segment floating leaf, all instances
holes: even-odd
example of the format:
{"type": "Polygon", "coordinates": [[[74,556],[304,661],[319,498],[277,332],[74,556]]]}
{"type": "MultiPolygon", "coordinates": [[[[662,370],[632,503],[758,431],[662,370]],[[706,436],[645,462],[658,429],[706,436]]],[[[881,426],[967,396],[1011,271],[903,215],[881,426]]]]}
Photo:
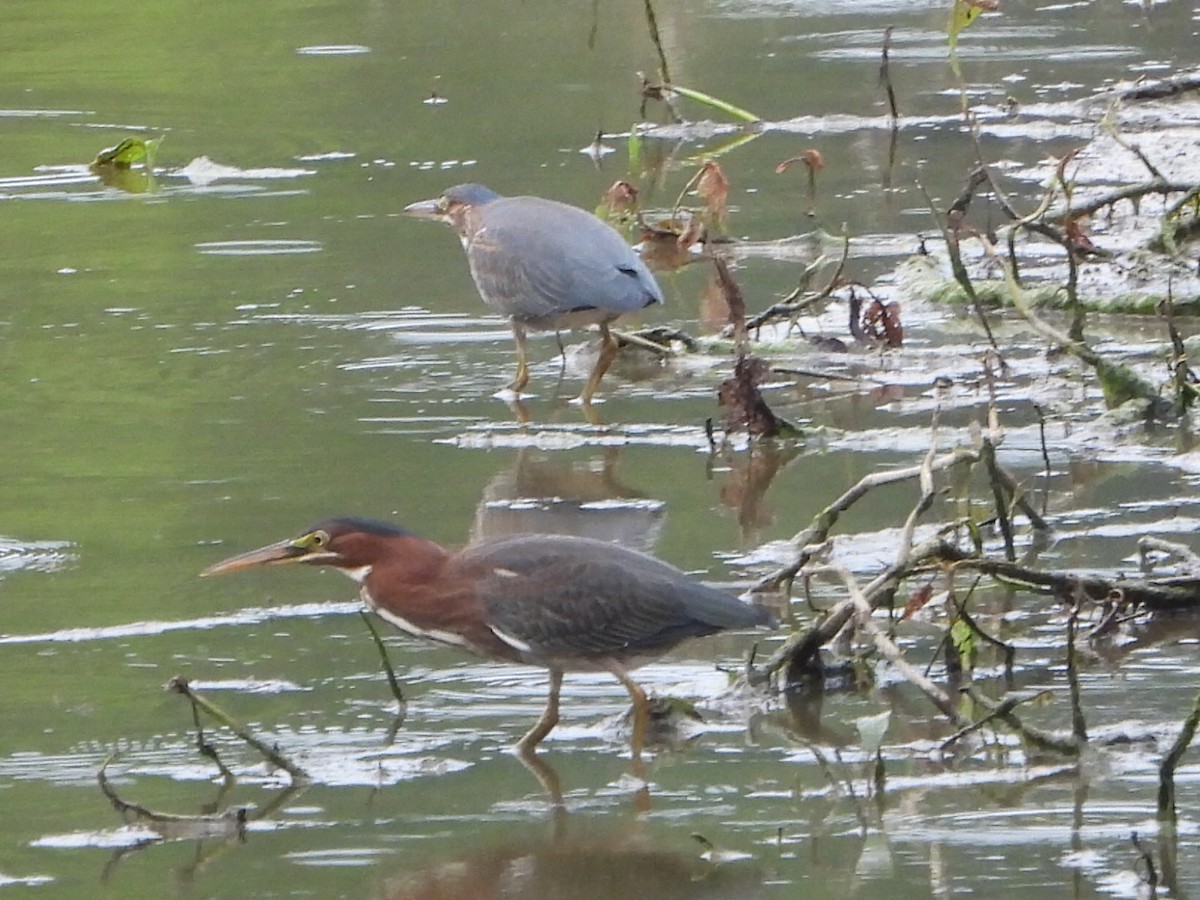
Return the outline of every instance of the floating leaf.
{"type": "Polygon", "coordinates": [[[110,167],[122,169],[127,169],[138,163],[143,163],[148,167],[152,165],[153,156],[162,138],[147,140],[139,138],[127,138],[115,146],[101,151],[92,162],[92,167],[110,167]]]}

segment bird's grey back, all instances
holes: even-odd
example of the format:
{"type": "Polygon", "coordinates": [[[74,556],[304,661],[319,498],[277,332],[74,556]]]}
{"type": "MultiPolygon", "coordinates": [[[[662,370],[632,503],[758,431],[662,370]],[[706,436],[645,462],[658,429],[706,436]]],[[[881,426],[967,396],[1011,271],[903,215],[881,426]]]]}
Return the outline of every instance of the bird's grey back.
{"type": "Polygon", "coordinates": [[[602,309],[614,316],[630,313],[663,300],[662,291],[644,263],[615,229],[583,210],[551,200],[534,197],[504,197],[486,204],[483,228],[468,249],[472,259],[472,272],[485,298],[510,315],[530,319],[592,308],[602,309]]]}
{"type": "Polygon", "coordinates": [[[541,534],[517,536],[479,543],[461,552],[460,562],[471,567],[494,567],[495,576],[477,581],[478,596],[496,626],[550,656],[578,653],[595,656],[661,651],[683,640],[727,629],[746,628],[772,624],[770,614],[696,580],[667,564],[622,546],[588,539],[541,534]]]}

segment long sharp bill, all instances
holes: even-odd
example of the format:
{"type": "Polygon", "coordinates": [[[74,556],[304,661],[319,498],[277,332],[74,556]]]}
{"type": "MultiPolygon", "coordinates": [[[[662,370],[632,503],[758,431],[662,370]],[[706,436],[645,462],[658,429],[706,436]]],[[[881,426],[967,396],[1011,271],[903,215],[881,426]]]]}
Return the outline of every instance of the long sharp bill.
{"type": "Polygon", "coordinates": [[[286,540],[274,544],[234,556],[210,566],[200,573],[201,577],[270,565],[277,565],[298,562],[305,557],[305,551],[290,540],[286,540]]]}
{"type": "Polygon", "coordinates": [[[403,209],[403,213],[410,216],[418,218],[443,218],[443,212],[437,199],[431,199],[413,203],[407,206],[403,209]]]}

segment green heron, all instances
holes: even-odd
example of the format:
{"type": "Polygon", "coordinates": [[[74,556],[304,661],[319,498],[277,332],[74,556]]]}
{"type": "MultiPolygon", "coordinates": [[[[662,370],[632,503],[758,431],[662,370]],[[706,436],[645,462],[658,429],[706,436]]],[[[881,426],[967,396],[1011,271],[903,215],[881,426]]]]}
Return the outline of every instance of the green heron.
{"type": "Polygon", "coordinates": [[[560,689],[565,671],[607,671],[619,680],[632,698],[636,717],[630,746],[635,760],[640,758],[647,717],[647,697],[628,671],[657,658],[687,638],[772,623],[767,612],[703,584],[670,565],[618,545],[586,538],[544,534],[529,534],[482,540],[455,552],[394,525],[358,518],[335,518],[317,524],[294,537],[221,561],[201,573],[209,575],[266,565],[301,563],[331,566],[358,582],[363,600],[377,615],[406,633],[460,648],[486,658],[543,666],[551,672],[548,704],[537,722],[515,747],[527,757],[557,724],[560,689]]]}
{"type": "Polygon", "coordinates": [[[460,237],[476,287],[484,303],[510,320],[517,351],[517,373],[509,388],[520,394],[529,378],[525,346],[527,331],[571,328],[597,324],[602,340],[600,354],[579,399],[587,405],[617,354],[618,346],[609,329],[609,322],[664,300],[660,289],[646,265],[614,229],[587,211],[555,201],[531,196],[504,197],[477,183],[450,187],[441,197],[405,206],[405,214],[449,223],[460,237]]]}

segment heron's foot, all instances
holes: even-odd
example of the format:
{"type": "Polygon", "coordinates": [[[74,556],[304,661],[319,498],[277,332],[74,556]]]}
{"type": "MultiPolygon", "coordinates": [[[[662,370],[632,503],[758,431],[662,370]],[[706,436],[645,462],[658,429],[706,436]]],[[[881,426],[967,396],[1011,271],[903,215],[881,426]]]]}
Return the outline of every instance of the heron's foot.
{"type": "Polygon", "coordinates": [[[594,408],[593,404],[602,404],[606,401],[602,398],[598,399],[590,399],[581,395],[568,401],[569,404],[580,407],[588,424],[597,427],[604,427],[608,424],[603,421],[597,412],[594,408]]]}
{"type": "Polygon", "coordinates": [[[529,421],[529,415],[522,401],[533,395],[527,394],[518,394],[518,392],[509,388],[504,388],[497,391],[491,396],[503,403],[508,403],[516,415],[518,420],[525,422],[529,421]]]}

